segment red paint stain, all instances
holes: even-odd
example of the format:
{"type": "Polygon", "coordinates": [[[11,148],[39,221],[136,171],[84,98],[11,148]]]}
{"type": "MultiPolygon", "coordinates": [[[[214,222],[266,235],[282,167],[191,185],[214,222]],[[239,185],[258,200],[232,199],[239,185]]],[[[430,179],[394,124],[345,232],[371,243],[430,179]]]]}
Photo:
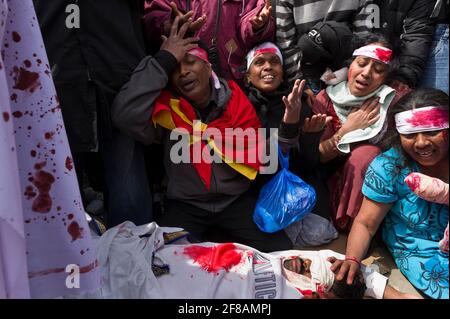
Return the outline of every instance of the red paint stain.
{"type": "Polygon", "coordinates": [[[33,187],[30,185],[26,187],[24,194],[26,196],[27,200],[29,200],[33,198],[37,195],[34,191],[33,187]]]}
{"type": "Polygon", "coordinates": [[[83,227],[82,229],[76,221],[74,221],[68,226],[67,230],[70,235],[71,235],[72,239],[72,241],[83,238],[82,235],[83,227]]]}
{"type": "Polygon", "coordinates": [[[70,220],[74,218],[74,215],[73,214],[69,214],[68,217],[69,221],[70,220]]]}
{"type": "Polygon", "coordinates": [[[191,246],[184,248],[183,253],[191,258],[193,261],[201,266],[201,268],[211,273],[216,273],[220,270],[223,269],[227,271],[240,263],[243,256],[243,252],[237,250],[235,245],[230,243],[226,243],[210,247],[196,246],[191,246]]]}
{"type": "Polygon", "coordinates": [[[419,189],[421,182],[421,180],[420,175],[419,175],[412,173],[405,178],[405,182],[410,189],[414,192],[419,189]]]}
{"type": "Polygon", "coordinates": [[[37,153],[35,150],[31,150],[30,153],[30,154],[32,157],[36,157],[37,153]]]}
{"type": "Polygon", "coordinates": [[[25,61],[23,62],[25,66],[25,67],[30,68],[32,64],[31,61],[27,60],[23,60],[25,61]]]}
{"type": "Polygon", "coordinates": [[[38,171],[34,177],[33,185],[38,189],[39,193],[38,197],[33,201],[32,206],[32,211],[40,213],[47,213],[51,210],[52,204],[52,200],[49,193],[51,189],[52,185],[55,181],[55,179],[53,175],[45,171],[38,171]]]}
{"type": "Polygon", "coordinates": [[[3,112],[3,118],[5,122],[8,122],[10,118],[10,117],[9,113],[5,112],[3,112]]]}
{"type": "Polygon", "coordinates": [[[65,271],[65,268],[52,268],[54,269],[49,269],[37,272],[28,272],[28,278],[31,279],[36,277],[43,276],[51,274],[60,273],[65,271]]]}
{"type": "Polygon", "coordinates": [[[27,91],[32,93],[40,84],[39,79],[39,74],[35,72],[31,72],[21,67],[20,68],[16,67],[13,68],[13,69],[15,84],[12,88],[23,91],[27,91]]]}
{"type": "Polygon", "coordinates": [[[15,31],[13,31],[12,34],[12,38],[14,42],[20,42],[21,40],[21,36],[15,31]]]}
{"type": "Polygon", "coordinates": [[[447,110],[437,109],[426,110],[422,111],[419,109],[415,109],[411,118],[406,121],[414,126],[422,126],[443,127],[448,121],[449,114],[447,110]]]}
{"type": "Polygon", "coordinates": [[[35,170],[40,170],[44,167],[46,166],[46,162],[39,162],[41,163],[36,163],[34,166],[35,170]]]}
{"type": "Polygon", "coordinates": [[[82,267],[80,267],[80,273],[86,273],[91,271],[97,267],[98,267],[98,260],[94,260],[96,261],[86,266],[82,267]]]}
{"type": "Polygon", "coordinates": [[[16,118],[19,118],[23,116],[23,113],[19,111],[16,111],[11,114],[16,118]]]}
{"type": "MultiPolygon", "coordinates": [[[[31,279],[37,277],[53,274],[65,272],[65,268],[52,268],[54,269],[49,269],[41,271],[35,272],[28,272],[28,278],[31,279]]],[[[97,267],[98,267],[98,260],[95,260],[95,262],[79,268],[79,273],[81,274],[89,272],[93,270],[97,267]]]]}
{"type": "Polygon", "coordinates": [[[65,166],[70,172],[73,168],[73,161],[70,157],[66,157],[65,166]]]}
{"type": "Polygon", "coordinates": [[[52,139],[55,133],[56,132],[46,132],[44,135],[45,139],[49,140],[52,139]]]}
{"type": "Polygon", "coordinates": [[[11,101],[16,102],[17,102],[17,94],[13,93],[10,98],[11,101]]]}

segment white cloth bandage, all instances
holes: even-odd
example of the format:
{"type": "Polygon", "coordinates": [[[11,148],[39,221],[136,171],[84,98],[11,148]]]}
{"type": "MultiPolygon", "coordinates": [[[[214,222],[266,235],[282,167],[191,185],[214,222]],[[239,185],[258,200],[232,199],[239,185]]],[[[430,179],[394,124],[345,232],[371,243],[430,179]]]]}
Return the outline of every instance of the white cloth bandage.
{"type": "Polygon", "coordinates": [[[310,268],[311,278],[305,276],[291,271],[283,267],[285,275],[289,282],[298,288],[304,293],[308,291],[316,292],[320,293],[329,291],[334,283],[335,275],[330,269],[331,263],[327,260],[327,256],[318,253],[314,251],[302,251],[301,253],[293,256],[282,259],[282,265],[286,259],[287,260],[300,256],[303,259],[307,259],[311,260],[311,264],[310,268]]]}
{"type": "Polygon", "coordinates": [[[390,63],[392,59],[392,55],[393,51],[390,49],[382,46],[374,45],[369,45],[362,47],[354,51],[353,56],[365,56],[376,60],[381,62],[385,64],[390,64],[390,63]]]}
{"type": "Polygon", "coordinates": [[[247,61],[247,72],[253,62],[253,61],[258,55],[266,53],[272,53],[278,56],[282,65],[283,65],[283,58],[280,49],[274,44],[270,42],[266,42],[251,49],[248,53],[246,57],[247,61]]]}
{"type": "Polygon", "coordinates": [[[440,107],[430,106],[417,109],[410,110],[398,113],[395,116],[395,120],[397,131],[401,134],[411,134],[430,131],[436,131],[450,128],[448,120],[449,111],[440,107]]]}

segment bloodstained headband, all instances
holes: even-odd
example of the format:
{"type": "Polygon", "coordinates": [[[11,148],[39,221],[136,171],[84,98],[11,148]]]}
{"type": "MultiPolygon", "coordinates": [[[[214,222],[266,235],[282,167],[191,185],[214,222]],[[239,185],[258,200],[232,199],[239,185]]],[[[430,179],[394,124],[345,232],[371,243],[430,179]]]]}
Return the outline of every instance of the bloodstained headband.
{"type": "Polygon", "coordinates": [[[379,61],[385,64],[390,64],[390,63],[392,59],[392,55],[393,53],[391,49],[384,47],[376,45],[368,45],[362,47],[358,49],[353,52],[353,56],[365,56],[379,61]]]}
{"type": "MultiPolygon", "coordinates": [[[[198,47],[192,49],[187,52],[189,54],[197,57],[205,62],[210,65],[211,65],[208,59],[208,55],[206,51],[203,49],[198,47]]],[[[214,86],[216,89],[220,89],[221,85],[218,77],[214,71],[213,69],[211,75],[213,79],[214,85],[214,86]]]]}
{"type": "Polygon", "coordinates": [[[450,128],[449,127],[449,112],[441,107],[429,106],[430,107],[425,107],[406,111],[395,114],[395,120],[397,131],[401,134],[410,134],[431,131],[436,131],[450,128]]]}
{"type": "Polygon", "coordinates": [[[276,55],[277,55],[280,60],[281,64],[283,64],[283,58],[280,49],[274,44],[270,42],[265,42],[249,51],[246,58],[247,60],[247,69],[248,71],[250,67],[253,62],[253,61],[258,55],[266,53],[272,53],[276,55]]]}

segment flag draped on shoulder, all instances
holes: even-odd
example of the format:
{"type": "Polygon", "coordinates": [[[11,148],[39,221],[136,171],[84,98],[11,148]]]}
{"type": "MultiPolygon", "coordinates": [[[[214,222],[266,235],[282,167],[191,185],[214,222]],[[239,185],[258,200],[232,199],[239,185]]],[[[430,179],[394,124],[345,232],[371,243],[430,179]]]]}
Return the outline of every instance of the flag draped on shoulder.
{"type": "Polygon", "coordinates": [[[264,134],[258,134],[258,130],[261,126],[260,122],[254,109],[250,102],[234,82],[229,80],[228,84],[232,92],[231,97],[220,117],[206,124],[200,121],[193,106],[183,98],[176,98],[168,91],[163,91],[155,103],[152,119],[153,123],[161,126],[169,130],[176,130],[183,134],[189,134],[190,148],[190,159],[205,186],[209,191],[212,167],[211,163],[218,159],[249,179],[254,181],[260,167],[260,153],[263,148],[264,134]]]}

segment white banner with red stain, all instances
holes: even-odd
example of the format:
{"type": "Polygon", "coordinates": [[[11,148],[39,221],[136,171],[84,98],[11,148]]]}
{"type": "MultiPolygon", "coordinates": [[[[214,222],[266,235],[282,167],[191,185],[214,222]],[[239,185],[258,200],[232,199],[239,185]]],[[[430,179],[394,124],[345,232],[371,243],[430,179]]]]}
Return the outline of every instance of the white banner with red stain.
{"type": "Polygon", "coordinates": [[[99,284],[96,258],[82,204],[74,168],[58,100],[52,78],[50,68],[32,1],[0,0],[0,41],[2,54],[0,60],[0,195],[0,297],[54,297],[64,295],[76,295],[96,288],[99,284]],[[78,265],[80,274],[80,288],[68,288],[66,267],[71,264],[78,265]]]}

